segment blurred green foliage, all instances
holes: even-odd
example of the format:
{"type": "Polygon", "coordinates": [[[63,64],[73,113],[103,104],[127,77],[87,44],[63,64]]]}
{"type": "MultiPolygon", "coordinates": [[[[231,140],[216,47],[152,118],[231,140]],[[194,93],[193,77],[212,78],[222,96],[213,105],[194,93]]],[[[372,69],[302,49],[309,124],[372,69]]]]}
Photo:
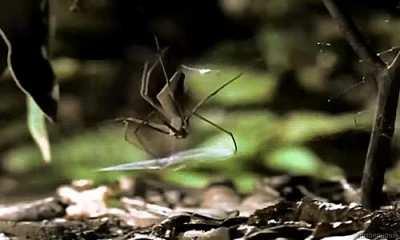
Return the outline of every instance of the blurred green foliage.
{"type": "MultiPolygon", "coordinates": [[[[362,74],[363,67],[342,37],[319,1],[260,0],[246,2],[241,13],[233,19],[244,24],[254,19],[259,26],[251,38],[239,40],[229,39],[210,46],[196,58],[183,60],[178,63],[213,70],[205,74],[185,69],[190,99],[195,103],[226,82],[241,73],[241,77],[224,89],[201,109],[200,113],[234,134],[239,150],[233,158],[219,161],[202,161],[196,164],[188,164],[183,169],[160,170],[160,176],[169,181],[192,186],[204,186],[212,179],[223,177],[231,178],[241,191],[249,191],[259,178],[271,174],[286,173],[324,178],[337,178],[346,174],[346,166],[336,166],[336,160],[343,159],[348,163],[362,161],[367,148],[338,147],[340,136],[350,133],[363,133],[369,128],[375,91],[373,82],[362,74]],[[319,143],[326,144],[327,151],[322,153],[315,150],[319,143]],[[353,88],[363,77],[367,78],[366,83],[353,88]],[[340,156],[334,161],[325,161],[332,156],[340,156]]],[[[99,181],[106,181],[120,177],[121,173],[98,173],[97,169],[115,164],[144,160],[151,157],[123,140],[123,128],[94,127],[98,122],[96,117],[110,119],[128,114],[135,116],[144,116],[144,101],[138,96],[140,72],[144,59],[139,57],[121,63],[121,59],[98,62],[87,61],[71,57],[67,60],[59,58],[54,61],[55,69],[61,81],[61,91],[67,98],[62,99],[60,116],[64,116],[60,129],[53,128],[53,161],[51,167],[52,177],[63,179],[89,178],[99,181]],[[114,113],[104,114],[108,102],[117,104],[110,107],[114,113]],[[92,127],[88,128],[80,121],[90,122],[92,127]],[[73,119],[74,113],[80,120],[73,119]],[[84,114],[90,112],[90,117],[84,114]]],[[[5,169],[13,174],[39,170],[41,165],[39,152],[31,143],[21,142],[8,149],[3,155],[5,169]]],[[[372,35],[376,49],[398,42],[398,34],[392,30],[400,21],[392,17],[387,23],[387,15],[377,14],[369,18],[360,15],[360,21],[365,21],[367,33],[372,35]]],[[[192,118],[191,141],[185,148],[222,146],[232,148],[230,137],[205,123],[192,118]]],[[[85,25],[78,26],[74,31],[90,32],[95,30],[86,18],[85,25]]],[[[71,18],[64,16],[60,26],[70,26],[63,31],[73,27],[71,18]]],[[[70,48],[62,39],[57,44],[57,49],[70,48]]],[[[225,1],[220,1],[223,9],[229,9],[223,5],[225,1]]],[[[131,57],[141,54],[134,51],[131,57]]],[[[139,172],[123,173],[133,175],[139,172]]]]}
{"type": "MultiPolygon", "coordinates": [[[[118,174],[106,174],[97,172],[98,169],[114,164],[125,163],[145,158],[145,154],[140,150],[123,140],[123,129],[111,128],[99,129],[94,130],[90,130],[68,139],[52,143],[53,149],[53,161],[50,166],[55,176],[60,179],[92,179],[98,181],[111,180],[116,178],[118,174]]],[[[25,146],[8,152],[4,166],[9,171],[21,173],[27,172],[33,169],[39,169],[44,163],[40,161],[41,157],[37,149],[32,146],[25,146]]]]}
{"type": "MultiPolygon", "coordinates": [[[[202,161],[196,164],[189,163],[181,169],[163,171],[162,176],[171,181],[198,187],[203,186],[217,175],[232,178],[243,191],[250,190],[252,185],[261,174],[262,168],[295,174],[302,174],[328,178],[343,176],[340,169],[324,162],[314,153],[303,144],[315,138],[326,136],[355,127],[351,124],[353,118],[352,114],[335,117],[311,112],[293,113],[288,116],[280,117],[270,112],[239,112],[225,113],[219,120],[215,117],[219,114],[204,114],[226,128],[232,130],[238,143],[239,149],[237,155],[226,160],[216,161],[202,161]],[[256,173],[253,168],[256,164],[262,164],[256,173]]],[[[140,150],[123,140],[123,129],[110,128],[88,132],[58,143],[53,143],[53,149],[54,161],[51,166],[57,172],[57,176],[68,179],[88,178],[100,181],[115,179],[120,175],[116,173],[100,173],[95,171],[102,167],[146,159],[146,155],[140,150]]],[[[37,168],[42,164],[39,160],[38,150],[32,147],[18,148],[7,155],[6,168],[12,171],[22,172],[37,168]]],[[[216,130],[202,122],[193,121],[195,132],[202,132],[204,140],[198,146],[211,148],[222,147],[232,148],[232,142],[229,136],[216,130]]],[[[127,174],[138,174],[136,172],[127,174]]]]}

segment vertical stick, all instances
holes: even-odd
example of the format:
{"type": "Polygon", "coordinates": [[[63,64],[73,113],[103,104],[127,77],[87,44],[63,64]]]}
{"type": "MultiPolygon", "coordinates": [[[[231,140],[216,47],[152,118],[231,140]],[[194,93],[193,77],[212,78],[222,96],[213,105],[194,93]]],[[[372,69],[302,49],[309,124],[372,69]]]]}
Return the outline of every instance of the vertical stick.
{"type": "Polygon", "coordinates": [[[383,203],[382,189],[384,182],[384,174],[391,157],[391,143],[395,128],[396,112],[398,102],[400,87],[400,76],[399,72],[400,60],[400,53],[398,53],[392,63],[382,72],[378,78],[379,84],[377,106],[375,118],[364,167],[362,183],[362,204],[366,207],[372,209],[378,209],[383,203]]]}
{"type": "Polygon", "coordinates": [[[362,204],[366,207],[372,209],[376,209],[382,204],[383,198],[382,187],[383,187],[385,171],[391,156],[391,143],[395,127],[396,113],[400,88],[400,62],[399,53],[388,67],[381,58],[377,56],[360,32],[350,16],[346,12],[344,8],[339,5],[337,0],[322,0],[334,20],[336,21],[349,43],[360,58],[369,63],[375,74],[378,87],[378,92],[377,107],[365,163],[362,182],[362,204]]]}
{"type": "Polygon", "coordinates": [[[322,0],[325,6],[334,20],[335,20],[348,42],[359,57],[361,59],[367,62],[375,68],[379,69],[383,69],[386,65],[382,60],[368,44],[367,40],[364,37],[350,16],[343,7],[339,4],[337,0],[322,0]]]}

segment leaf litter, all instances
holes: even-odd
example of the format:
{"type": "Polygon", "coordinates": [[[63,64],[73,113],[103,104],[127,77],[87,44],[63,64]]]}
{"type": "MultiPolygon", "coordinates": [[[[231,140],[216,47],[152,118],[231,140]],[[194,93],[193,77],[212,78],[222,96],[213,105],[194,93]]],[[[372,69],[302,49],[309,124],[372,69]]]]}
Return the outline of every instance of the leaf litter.
{"type": "Polygon", "coordinates": [[[253,239],[323,239],[327,240],[340,239],[398,239],[400,235],[400,210],[395,207],[395,203],[388,201],[387,205],[376,211],[367,210],[347,196],[350,188],[354,188],[352,184],[339,181],[316,180],[312,178],[286,175],[266,178],[260,181],[253,193],[243,194],[238,192],[230,181],[214,182],[204,189],[184,188],[168,184],[152,177],[127,177],[116,183],[106,186],[96,186],[89,181],[74,181],[71,185],[61,186],[52,197],[32,202],[2,206],[0,213],[0,230],[5,237],[21,239],[142,239],[235,239],[242,240],[253,239]]]}

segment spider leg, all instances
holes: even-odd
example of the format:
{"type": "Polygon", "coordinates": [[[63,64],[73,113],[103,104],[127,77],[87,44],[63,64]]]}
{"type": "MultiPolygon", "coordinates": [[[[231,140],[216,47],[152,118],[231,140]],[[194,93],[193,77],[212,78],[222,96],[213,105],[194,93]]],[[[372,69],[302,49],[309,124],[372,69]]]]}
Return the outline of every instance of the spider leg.
{"type": "Polygon", "coordinates": [[[170,86],[172,81],[176,79],[181,72],[178,69],[170,79],[167,73],[163,58],[164,53],[169,49],[166,48],[162,50],[161,50],[158,38],[155,34],[154,38],[156,46],[158,58],[164,77],[166,81],[167,90],[174,105],[177,110],[178,110],[178,113],[182,118],[183,114],[183,110],[175,98],[175,95],[173,91],[170,86]]]}
{"type": "MultiPolygon", "coordinates": [[[[139,130],[143,127],[147,127],[153,130],[164,134],[168,134],[169,136],[169,128],[165,125],[149,121],[130,117],[131,118],[119,118],[114,120],[117,121],[121,121],[124,125],[125,126],[124,137],[125,141],[134,145],[145,151],[152,156],[156,156],[153,152],[148,149],[141,139],[141,138],[138,134],[139,130]],[[138,124],[134,132],[135,136],[139,142],[140,146],[134,142],[129,139],[128,133],[129,123],[133,123],[138,124]]],[[[153,111],[145,118],[148,118],[152,116],[155,112],[153,111]]]]}
{"type": "Polygon", "coordinates": [[[138,126],[135,130],[134,133],[137,140],[141,146],[143,150],[147,153],[152,157],[156,157],[156,154],[148,148],[144,142],[143,142],[140,134],[139,133],[139,132],[142,128],[144,125],[140,125],[142,126],[138,126]]]}
{"type": "Polygon", "coordinates": [[[152,129],[155,131],[165,134],[169,135],[170,133],[170,129],[167,125],[161,124],[154,122],[146,120],[139,119],[137,118],[130,117],[128,118],[119,118],[115,119],[115,121],[119,121],[138,124],[143,124],[143,125],[152,129]]]}
{"type": "Polygon", "coordinates": [[[164,114],[162,109],[148,96],[149,86],[149,80],[152,72],[156,66],[157,64],[157,62],[152,65],[150,69],[148,69],[148,63],[147,61],[144,65],[144,67],[141,80],[141,85],[140,94],[144,100],[148,103],[155,109],[162,114],[164,114]]]}
{"type": "Polygon", "coordinates": [[[141,143],[137,144],[136,142],[132,141],[131,140],[128,135],[129,123],[130,122],[126,121],[122,120],[122,122],[124,125],[124,140],[129,143],[133,145],[134,145],[140,149],[145,150],[143,151],[147,151],[141,146],[141,143]]]}
{"type": "Polygon", "coordinates": [[[237,153],[237,144],[235,139],[233,133],[227,130],[215,123],[209,120],[196,112],[195,112],[192,114],[201,120],[211,125],[221,131],[225,133],[230,136],[234,145],[234,153],[237,153]]]}
{"type": "Polygon", "coordinates": [[[206,97],[199,101],[192,110],[190,114],[187,116],[187,120],[191,118],[200,108],[201,107],[214,96],[217,94],[224,88],[233,82],[238,79],[242,76],[242,73],[241,73],[236,76],[223,84],[218,88],[212,92],[206,97]]]}
{"type": "Polygon", "coordinates": [[[141,85],[140,94],[144,100],[148,103],[155,109],[165,118],[167,118],[167,116],[164,110],[156,103],[149,97],[149,83],[151,75],[154,70],[157,66],[158,65],[158,61],[157,61],[153,63],[153,64],[149,69],[147,61],[144,65],[143,73],[142,74],[141,85]]]}
{"type": "MultiPolygon", "coordinates": [[[[139,124],[135,129],[134,133],[137,140],[142,147],[143,150],[153,157],[154,157],[157,155],[148,148],[147,147],[142,140],[141,135],[139,135],[139,131],[143,128],[141,127],[147,126],[144,123],[143,124],[139,124]]],[[[148,121],[155,112],[153,111],[146,116],[145,121],[148,121]]]]}
{"type": "MultiPolygon", "coordinates": [[[[158,38],[155,34],[154,37],[157,52],[158,58],[158,60],[160,63],[163,74],[166,80],[166,83],[169,87],[169,78],[162,58],[163,58],[164,53],[167,49],[168,48],[161,50],[158,38]]],[[[171,93],[172,95],[172,92],[171,93]]]]}

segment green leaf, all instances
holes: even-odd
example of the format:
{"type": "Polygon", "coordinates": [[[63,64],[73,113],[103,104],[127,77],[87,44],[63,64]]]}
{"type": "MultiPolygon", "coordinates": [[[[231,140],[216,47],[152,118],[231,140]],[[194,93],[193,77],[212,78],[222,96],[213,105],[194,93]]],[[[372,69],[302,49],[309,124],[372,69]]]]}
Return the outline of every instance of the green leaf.
{"type": "Polygon", "coordinates": [[[357,128],[356,124],[354,123],[356,115],[354,113],[338,115],[332,115],[326,114],[319,112],[313,112],[291,112],[283,122],[280,129],[280,133],[279,137],[282,143],[287,144],[294,144],[301,143],[320,137],[327,136],[342,132],[348,130],[357,128]]]}
{"type": "Polygon", "coordinates": [[[269,168],[282,171],[286,171],[293,174],[308,175],[312,175],[317,172],[319,168],[320,162],[319,158],[312,152],[309,149],[301,147],[285,147],[273,151],[265,156],[264,160],[264,164],[269,168]]]}
{"type": "Polygon", "coordinates": [[[200,74],[197,72],[191,72],[187,74],[188,78],[186,82],[194,94],[200,99],[206,96],[226,82],[242,73],[243,75],[232,83],[224,88],[209,101],[217,103],[227,106],[236,106],[252,104],[259,104],[272,100],[277,84],[277,77],[271,73],[260,72],[248,69],[231,66],[221,65],[216,65],[211,68],[216,70],[205,74],[200,74]]]}
{"type": "Polygon", "coordinates": [[[28,127],[32,137],[38,146],[41,152],[43,160],[46,162],[51,162],[51,153],[49,141],[46,127],[45,116],[41,110],[35,102],[30,96],[27,96],[28,114],[28,127]]]}
{"type": "Polygon", "coordinates": [[[231,179],[234,181],[235,185],[239,191],[239,192],[244,193],[250,193],[255,190],[254,189],[259,178],[254,174],[247,172],[243,172],[238,175],[235,176],[231,176],[231,179]]]}
{"type": "Polygon", "coordinates": [[[186,170],[181,170],[179,171],[167,171],[163,177],[164,180],[174,183],[180,184],[184,186],[190,187],[201,188],[206,186],[212,178],[209,174],[202,173],[194,171],[186,170]]]}
{"type": "Polygon", "coordinates": [[[325,163],[313,152],[309,149],[305,147],[301,146],[287,146],[275,150],[271,152],[267,152],[264,157],[264,165],[271,169],[286,172],[297,175],[308,175],[318,177],[330,178],[339,176],[343,175],[341,171],[338,167],[330,165],[325,163]]]}
{"type": "Polygon", "coordinates": [[[49,4],[48,0],[43,0],[39,1],[16,1],[1,5],[4,15],[0,20],[0,75],[7,65],[11,75],[16,84],[27,97],[28,113],[28,128],[33,138],[39,147],[44,161],[49,162],[51,158],[50,146],[47,133],[45,121],[45,116],[54,122],[57,114],[58,88],[53,71],[47,56],[48,31],[49,17],[49,4]]]}

